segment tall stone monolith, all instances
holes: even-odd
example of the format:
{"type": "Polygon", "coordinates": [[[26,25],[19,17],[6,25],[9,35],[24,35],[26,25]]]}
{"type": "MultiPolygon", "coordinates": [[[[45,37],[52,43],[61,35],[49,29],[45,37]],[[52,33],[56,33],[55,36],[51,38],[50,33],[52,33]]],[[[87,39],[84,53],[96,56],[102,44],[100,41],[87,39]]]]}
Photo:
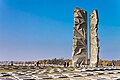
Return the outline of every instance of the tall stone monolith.
{"type": "Polygon", "coordinates": [[[99,46],[98,42],[99,44],[98,33],[98,15],[97,10],[93,10],[93,11],[90,16],[90,66],[93,67],[97,67],[98,66],[99,56],[99,46]]]}
{"type": "Polygon", "coordinates": [[[87,46],[87,12],[79,8],[75,8],[74,11],[74,36],[73,41],[72,56],[72,63],[74,67],[78,65],[79,66],[82,64],[87,64],[87,57],[88,59],[87,55],[88,57],[87,46]]]}

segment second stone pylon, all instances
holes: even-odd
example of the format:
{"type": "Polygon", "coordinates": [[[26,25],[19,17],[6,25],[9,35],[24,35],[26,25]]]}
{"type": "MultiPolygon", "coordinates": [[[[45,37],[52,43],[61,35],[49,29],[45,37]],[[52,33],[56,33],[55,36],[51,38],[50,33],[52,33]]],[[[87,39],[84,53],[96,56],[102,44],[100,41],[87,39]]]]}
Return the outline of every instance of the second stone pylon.
{"type": "Polygon", "coordinates": [[[99,57],[99,43],[98,45],[99,41],[98,36],[98,31],[97,33],[98,29],[98,15],[97,10],[93,10],[93,11],[90,16],[90,66],[93,67],[98,67],[99,57]]]}

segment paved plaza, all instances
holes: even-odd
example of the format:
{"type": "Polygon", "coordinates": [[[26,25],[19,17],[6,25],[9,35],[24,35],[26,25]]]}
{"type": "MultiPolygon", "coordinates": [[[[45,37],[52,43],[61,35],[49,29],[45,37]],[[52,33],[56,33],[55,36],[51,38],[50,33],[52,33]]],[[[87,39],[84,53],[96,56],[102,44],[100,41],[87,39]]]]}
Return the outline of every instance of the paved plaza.
{"type": "Polygon", "coordinates": [[[56,67],[50,67],[46,68],[36,67],[23,66],[25,67],[13,66],[1,66],[0,69],[1,73],[0,71],[0,80],[120,80],[120,68],[112,67],[96,68],[72,68],[56,67]]]}

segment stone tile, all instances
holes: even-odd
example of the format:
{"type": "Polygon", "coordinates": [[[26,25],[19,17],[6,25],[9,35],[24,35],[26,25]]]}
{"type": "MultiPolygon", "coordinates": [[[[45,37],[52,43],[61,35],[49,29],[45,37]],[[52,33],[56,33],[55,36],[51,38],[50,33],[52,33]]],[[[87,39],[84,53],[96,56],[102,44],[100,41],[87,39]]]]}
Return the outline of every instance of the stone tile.
{"type": "Polygon", "coordinates": [[[45,69],[40,72],[38,73],[41,74],[49,72],[45,69]]]}
{"type": "Polygon", "coordinates": [[[112,71],[104,71],[104,74],[114,74],[114,72],[112,71]]]}
{"type": "Polygon", "coordinates": [[[70,78],[70,80],[89,80],[82,77],[80,77],[78,78],[70,78]]]}
{"type": "Polygon", "coordinates": [[[93,69],[97,70],[104,70],[104,68],[100,67],[98,67],[93,69]]]}
{"type": "Polygon", "coordinates": [[[67,78],[67,76],[60,74],[49,74],[47,75],[53,78],[67,78]]]}
{"type": "Polygon", "coordinates": [[[16,76],[14,77],[20,80],[36,80],[30,76],[28,76],[22,75],[24,76],[16,76]]]}
{"type": "Polygon", "coordinates": [[[90,72],[83,72],[78,75],[80,75],[85,77],[86,76],[90,76],[94,75],[90,72]]]}
{"type": "Polygon", "coordinates": [[[0,77],[11,76],[10,74],[6,73],[0,73],[0,77]]]}
{"type": "Polygon", "coordinates": [[[68,77],[79,77],[81,76],[77,73],[65,73],[67,74],[62,74],[68,77]]]}
{"type": "Polygon", "coordinates": [[[93,68],[87,68],[86,71],[95,71],[95,69],[93,68]]]}
{"type": "Polygon", "coordinates": [[[110,80],[112,78],[108,75],[98,75],[99,78],[105,79],[109,79],[110,80]]]}
{"type": "Polygon", "coordinates": [[[120,78],[120,74],[110,74],[110,77],[113,78],[115,77],[120,78]]]}
{"type": "Polygon", "coordinates": [[[15,80],[17,79],[11,78],[0,78],[0,80],[15,80]]]}
{"type": "Polygon", "coordinates": [[[26,72],[17,72],[18,75],[26,75],[26,72]]]}
{"type": "Polygon", "coordinates": [[[102,78],[95,76],[88,76],[90,77],[85,77],[85,79],[90,80],[102,80],[102,78]]]}
{"type": "Polygon", "coordinates": [[[63,70],[58,68],[57,69],[58,72],[63,72],[63,70]]]}
{"type": "Polygon", "coordinates": [[[87,70],[84,68],[80,70],[82,71],[80,72],[85,72],[87,70]]]}
{"type": "Polygon", "coordinates": [[[47,75],[35,75],[33,76],[37,79],[51,79],[53,78],[47,75]]]}
{"type": "Polygon", "coordinates": [[[55,69],[52,69],[48,72],[50,73],[59,72],[59,71],[55,69]]]}
{"type": "Polygon", "coordinates": [[[96,71],[94,72],[99,74],[97,75],[101,75],[104,74],[104,71],[96,71]]]}
{"type": "Polygon", "coordinates": [[[73,71],[81,72],[81,68],[75,68],[75,70],[73,71]]]}

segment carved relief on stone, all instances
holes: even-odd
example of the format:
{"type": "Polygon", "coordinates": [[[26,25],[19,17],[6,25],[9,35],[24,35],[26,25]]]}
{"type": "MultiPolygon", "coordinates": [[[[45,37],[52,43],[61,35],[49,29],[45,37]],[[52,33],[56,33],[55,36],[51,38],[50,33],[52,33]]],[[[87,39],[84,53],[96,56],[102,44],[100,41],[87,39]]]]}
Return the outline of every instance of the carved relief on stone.
{"type": "Polygon", "coordinates": [[[93,67],[97,67],[98,66],[99,54],[99,43],[98,45],[99,41],[98,36],[98,31],[97,33],[98,29],[98,14],[96,10],[93,10],[92,14],[90,16],[90,66],[93,67]]]}
{"type": "Polygon", "coordinates": [[[75,65],[83,63],[86,64],[87,62],[87,55],[88,57],[87,52],[87,12],[79,8],[75,8],[74,11],[74,36],[73,41],[72,56],[72,60],[73,66],[77,66],[75,65]]]}

